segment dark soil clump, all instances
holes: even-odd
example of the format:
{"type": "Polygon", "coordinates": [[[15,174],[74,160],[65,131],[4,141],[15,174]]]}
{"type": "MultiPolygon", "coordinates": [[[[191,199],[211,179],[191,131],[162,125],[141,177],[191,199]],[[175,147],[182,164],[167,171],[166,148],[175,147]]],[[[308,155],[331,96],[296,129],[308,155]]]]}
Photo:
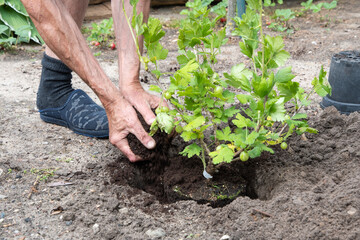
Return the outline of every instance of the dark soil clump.
{"type": "Polygon", "coordinates": [[[232,202],[235,198],[246,194],[246,183],[241,173],[237,168],[231,169],[225,167],[215,174],[213,179],[207,180],[202,176],[203,166],[200,160],[195,158],[190,159],[178,155],[179,149],[184,148],[185,144],[177,138],[176,144],[158,145],[160,148],[151,153],[151,158],[147,158],[147,161],[135,163],[130,163],[127,158],[121,157],[115,162],[108,165],[108,171],[110,175],[110,184],[128,185],[140,189],[153,195],[162,203],[169,203],[181,200],[194,200],[201,204],[209,203],[214,207],[220,207],[232,202]]]}
{"type": "MultiPolygon", "coordinates": [[[[126,157],[119,157],[118,161],[108,165],[109,172],[111,176],[111,183],[123,185],[129,185],[135,188],[140,189],[153,195],[161,202],[166,203],[175,202],[181,200],[194,200],[200,203],[209,203],[214,207],[224,206],[234,200],[236,197],[245,195],[246,191],[246,182],[238,170],[227,168],[222,169],[218,174],[215,174],[213,179],[207,180],[202,176],[203,166],[200,160],[195,158],[189,159],[178,154],[186,145],[178,136],[172,143],[175,134],[170,135],[158,131],[153,137],[157,144],[155,149],[150,150],[144,147],[138,139],[133,134],[129,134],[128,138],[129,144],[133,152],[141,157],[145,161],[134,163],[130,163],[126,157]]],[[[138,117],[144,128],[148,133],[150,128],[138,112],[138,117]]]]}

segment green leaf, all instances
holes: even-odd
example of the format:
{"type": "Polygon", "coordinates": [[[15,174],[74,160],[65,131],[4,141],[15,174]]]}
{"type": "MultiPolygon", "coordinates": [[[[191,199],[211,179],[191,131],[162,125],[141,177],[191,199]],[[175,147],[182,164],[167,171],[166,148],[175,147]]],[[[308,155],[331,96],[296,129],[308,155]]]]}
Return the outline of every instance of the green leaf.
{"type": "Polygon", "coordinates": [[[156,85],[150,85],[149,90],[152,91],[160,93],[162,91],[160,87],[156,85]]]}
{"type": "MultiPolygon", "coordinates": [[[[2,2],[6,2],[4,3],[9,6],[18,13],[22,15],[27,17],[29,16],[25,8],[20,0],[7,0],[2,2]]],[[[3,3],[2,5],[0,0],[0,6],[3,5],[3,3]]]]}
{"type": "Polygon", "coordinates": [[[150,131],[149,135],[151,136],[154,136],[159,128],[156,118],[155,121],[154,120],[150,127],[150,131]]]}
{"type": "Polygon", "coordinates": [[[31,40],[32,40],[37,43],[42,45],[43,43],[44,45],[44,42],[42,38],[38,32],[34,24],[30,18],[29,20],[32,28],[31,31],[31,40]]]}
{"type": "Polygon", "coordinates": [[[237,99],[241,102],[239,103],[246,104],[251,100],[254,98],[250,95],[244,94],[239,94],[235,96],[237,97],[237,99]]]}
{"type": "Polygon", "coordinates": [[[216,136],[218,140],[223,141],[231,141],[231,139],[233,135],[231,131],[230,127],[226,127],[225,129],[221,130],[217,130],[216,132],[216,136]]]}
{"type": "Polygon", "coordinates": [[[281,98],[276,101],[276,102],[271,105],[269,110],[269,114],[271,117],[273,121],[283,121],[285,118],[285,114],[286,112],[284,104],[284,98],[281,98]]]}
{"type": "Polygon", "coordinates": [[[290,81],[296,76],[292,74],[292,67],[290,66],[282,69],[281,69],[276,73],[275,78],[275,82],[281,83],[285,83],[290,81]]]}
{"type": "Polygon", "coordinates": [[[163,46],[158,42],[154,43],[156,44],[151,44],[148,48],[148,54],[150,58],[150,62],[151,60],[154,64],[157,60],[163,60],[167,58],[168,54],[168,50],[163,48],[163,46]]]}
{"type": "Polygon", "coordinates": [[[276,63],[279,66],[283,66],[286,62],[290,56],[290,54],[284,50],[283,50],[279,52],[274,55],[273,59],[276,63]]]}
{"type": "Polygon", "coordinates": [[[155,74],[155,76],[159,79],[161,77],[162,73],[158,70],[152,70],[151,73],[155,74]]]}
{"type": "Polygon", "coordinates": [[[324,70],[322,65],[319,75],[319,78],[316,78],[316,76],[312,82],[312,86],[313,85],[315,91],[319,96],[324,97],[328,94],[331,95],[331,87],[328,85],[326,77],[327,72],[325,71],[324,70]]]}
{"type": "Polygon", "coordinates": [[[225,77],[229,80],[225,81],[232,86],[236,88],[240,88],[244,90],[244,91],[251,92],[251,86],[250,82],[248,78],[250,78],[252,74],[250,70],[246,69],[244,64],[241,63],[232,67],[230,75],[226,73],[224,73],[224,77],[225,77]]]}
{"type": "Polygon", "coordinates": [[[298,113],[291,118],[291,119],[295,120],[302,119],[306,119],[308,117],[307,114],[303,113],[298,113]]]}
{"type": "MultiPolygon", "coordinates": [[[[27,17],[23,15],[19,14],[14,10],[10,7],[6,5],[0,7],[0,20],[2,20],[4,24],[8,26],[12,31],[17,31],[21,30],[25,26],[30,26],[30,23],[27,17]]],[[[28,30],[27,31],[27,35],[30,40],[31,33],[30,29],[28,30]]]]}
{"type": "Polygon", "coordinates": [[[204,116],[201,116],[197,117],[190,122],[189,123],[189,124],[184,127],[185,132],[186,131],[190,131],[198,127],[199,127],[205,123],[205,118],[204,116]]]}
{"type": "Polygon", "coordinates": [[[261,8],[260,1],[258,0],[247,0],[248,7],[251,9],[256,10],[260,10],[261,8]]]}
{"type": "Polygon", "coordinates": [[[186,86],[190,80],[191,78],[191,73],[198,69],[199,68],[199,64],[197,63],[195,59],[192,59],[184,66],[179,70],[176,72],[174,76],[177,81],[178,79],[178,81],[177,85],[186,86]]]}
{"type": "Polygon", "coordinates": [[[234,106],[232,107],[231,107],[227,109],[224,110],[224,113],[223,113],[226,118],[231,118],[235,115],[234,114],[241,112],[240,111],[239,109],[235,109],[235,106],[234,106]]]}
{"type": "Polygon", "coordinates": [[[337,1],[335,0],[330,3],[324,2],[323,7],[328,10],[333,9],[337,7],[337,1]]]}
{"type": "Polygon", "coordinates": [[[263,151],[267,151],[271,153],[274,153],[274,151],[270,148],[265,145],[266,144],[261,143],[257,143],[255,147],[252,150],[248,152],[250,157],[251,158],[255,158],[261,156],[261,154],[263,151]]]}
{"type": "Polygon", "coordinates": [[[234,153],[229,147],[225,146],[220,149],[220,150],[212,152],[209,154],[212,159],[212,160],[214,164],[218,164],[223,162],[230,163],[232,160],[234,156],[234,153]]]}
{"type": "Polygon", "coordinates": [[[319,132],[315,129],[310,127],[300,127],[300,128],[296,130],[297,134],[302,134],[306,132],[313,134],[317,134],[319,132]]]}
{"type": "Polygon", "coordinates": [[[9,35],[7,34],[6,33],[9,29],[9,27],[5,25],[0,24],[0,36],[2,34],[9,35]]]}
{"type": "Polygon", "coordinates": [[[237,113],[236,119],[231,121],[236,125],[234,126],[237,126],[238,128],[251,127],[255,127],[256,124],[255,123],[251,121],[251,119],[246,118],[239,113],[238,115],[237,113]]]}
{"type": "Polygon", "coordinates": [[[277,84],[277,88],[281,97],[284,97],[284,102],[288,102],[290,100],[298,93],[299,89],[299,83],[295,82],[287,81],[289,82],[283,83],[279,83],[277,84]]]}
{"type": "Polygon", "coordinates": [[[131,6],[136,7],[136,6],[139,1],[140,0],[130,0],[130,2],[131,6]]]}
{"type": "Polygon", "coordinates": [[[184,131],[181,135],[181,136],[185,142],[186,142],[197,139],[197,134],[193,132],[189,131],[184,131]]]}
{"type": "Polygon", "coordinates": [[[269,77],[268,78],[264,78],[260,76],[256,76],[254,73],[254,77],[252,83],[253,89],[255,94],[262,98],[268,95],[272,90],[275,83],[274,78],[274,73],[271,73],[269,77]]]}
{"type": "Polygon", "coordinates": [[[246,138],[246,139],[245,143],[249,145],[250,145],[254,144],[256,140],[259,136],[259,133],[255,131],[252,131],[246,138]]]}
{"type": "Polygon", "coordinates": [[[170,134],[172,131],[174,127],[174,121],[173,117],[169,116],[167,113],[161,112],[156,116],[156,120],[160,129],[168,134],[170,134]]]}
{"type": "Polygon", "coordinates": [[[192,144],[186,147],[185,148],[182,152],[180,152],[181,155],[186,156],[189,158],[193,157],[195,155],[200,156],[200,154],[202,150],[202,148],[198,145],[195,143],[192,144]]]}
{"type": "Polygon", "coordinates": [[[159,41],[165,34],[165,32],[162,28],[162,25],[159,19],[150,17],[147,24],[144,26],[144,30],[143,34],[144,38],[144,42],[148,44],[155,43],[159,41]]]}

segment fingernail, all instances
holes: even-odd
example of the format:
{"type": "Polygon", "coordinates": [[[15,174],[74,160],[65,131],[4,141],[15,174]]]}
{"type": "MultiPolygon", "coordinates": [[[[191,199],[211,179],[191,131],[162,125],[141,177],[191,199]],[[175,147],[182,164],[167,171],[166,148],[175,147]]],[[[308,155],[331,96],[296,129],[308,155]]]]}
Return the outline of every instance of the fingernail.
{"type": "Polygon", "coordinates": [[[153,149],[156,145],[155,141],[152,140],[147,143],[147,148],[149,149],[153,149]]]}

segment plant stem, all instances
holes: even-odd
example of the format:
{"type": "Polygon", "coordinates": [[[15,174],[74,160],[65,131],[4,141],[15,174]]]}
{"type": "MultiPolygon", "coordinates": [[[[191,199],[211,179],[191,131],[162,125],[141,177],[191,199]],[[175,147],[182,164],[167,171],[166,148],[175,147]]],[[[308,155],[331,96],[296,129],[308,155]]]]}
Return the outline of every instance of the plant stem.
{"type": "Polygon", "coordinates": [[[259,0],[260,6],[259,15],[260,33],[260,38],[262,42],[262,76],[264,79],[265,73],[265,42],[263,30],[262,18],[263,10],[263,4],[262,0],[259,0]]]}
{"type": "Polygon", "coordinates": [[[132,27],[129,19],[126,12],[125,7],[125,2],[126,1],[122,0],[122,6],[125,17],[128,25],[130,29],[131,34],[134,42],[136,46],[137,53],[141,62],[145,64],[144,60],[142,58],[142,54],[141,54],[138,40],[135,36],[134,31],[132,27]]]}
{"type": "MultiPolygon", "coordinates": [[[[294,112],[292,117],[296,115],[303,107],[305,105],[302,105],[294,112]]],[[[289,124],[285,124],[281,130],[280,130],[279,135],[280,137],[282,133],[288,125],[289,124]]],[[[314,92],[314,87],[307,96],[306,99],[307,101],[308,99],[314,92]]]]}

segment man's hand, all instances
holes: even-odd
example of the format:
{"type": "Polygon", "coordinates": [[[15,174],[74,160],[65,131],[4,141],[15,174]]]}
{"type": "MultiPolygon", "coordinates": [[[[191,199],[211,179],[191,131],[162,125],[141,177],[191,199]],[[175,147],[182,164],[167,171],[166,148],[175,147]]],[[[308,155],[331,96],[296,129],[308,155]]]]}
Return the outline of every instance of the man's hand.
{"type": "MultiPolygon", "coordinates": [[[[153,138],[151,138],[142,126],[133,107],[125,98],[126,97],[119,95],[116,101],[111,103],[105,107],[109,123],[110,133],[110,137],[109,138],[110,142],[122,151],[123,154],[128,157],[131,162],[141,161],[141,158],[133,153],[129,146],[126,136],[130,133],[134,134],[140,141],[143,145],[149,149],[153,149],[156,144],[153,138]]],[[[147,112],[149,120],[154,119],[155,116],[150,116],[149,112],[147,112]]],[[[143,111],[145,111],[146,107],[142,107],[143,111]]],[[[154,115],[151,110],[147,110],[149,111],[154,115]]],[[[143,94],[140,95],[144,96],[143,94]]]]}
{"type": "Polygon", "coordinates": [[[155,115],[153,111],[154,110],[160,105],[163,106],[167,106],[166,102],[162,102],[160,98],[145,91],[139,82],[134,82],[125,88],[125,87],[121,89],[121,93],[128,102],[141,114],[148,125],[151,125],[155,119],[155,115]]]}

